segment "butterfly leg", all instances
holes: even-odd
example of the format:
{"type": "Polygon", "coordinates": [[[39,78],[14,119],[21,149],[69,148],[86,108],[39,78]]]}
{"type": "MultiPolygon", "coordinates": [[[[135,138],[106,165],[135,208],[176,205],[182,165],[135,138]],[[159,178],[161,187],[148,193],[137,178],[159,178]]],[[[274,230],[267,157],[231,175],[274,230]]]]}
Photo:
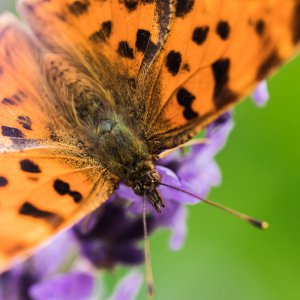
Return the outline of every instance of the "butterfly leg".
{"type": "Polygon", "coordinates": [[[161,213],[161,208],[165,208],[165,203],[157,189],[155,188],[151,193],[147,194],[148,199],[158,213],[161,213]]]}

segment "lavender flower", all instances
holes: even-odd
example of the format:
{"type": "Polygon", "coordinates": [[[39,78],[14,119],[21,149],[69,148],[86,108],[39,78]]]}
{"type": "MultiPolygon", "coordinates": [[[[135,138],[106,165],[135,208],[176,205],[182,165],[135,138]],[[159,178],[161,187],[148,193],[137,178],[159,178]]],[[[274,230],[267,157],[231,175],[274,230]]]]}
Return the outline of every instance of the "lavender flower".
{"type": "Polygon", "coordinates": [[[258,105],[256,106],[262,107],[266,104],[268,99],[269,99],[269,94],[268,92],[267,85],[266,81],[262,81],[257,85],[256,89],[253,93],[252,95],[254,102],[258,105]]]}
{"type": "Polygon", "coordinates": [[[85,300],[92,296],[91,295],[93,290],[94,283],[94,279],[92,275],[84,273],[78,272],[66,273],[68,274],[58,275],[54,276],[51,280],[43,281],[30,287],[29,292],[32,299],[39,300],[62,300],[66,299],[79,300],[85,300]]]}
{"type": "MultiPolygon", "coordinates": [[[[142,215],[142,205],[143,199],[135,194],[131,188],[121,184],[119,190],[101,207],[94,214],[96,220],[87,232],[82,232],[80,224],[74,228],[82,253],[94,266],[111,268],[118,264],[133,265],[143,263],[143,253],[137,244],[143,238],[142,215]]],[[[206,138],[210,140],[209,144],[200,144],[193,147],[189,153],[185,154],[179,149],[170,156],[157,162],[156,167],[162,177],[164,183],[193,192],[201,196],[205,196],[212,186],[220,184],[220,171],[214,159],[219,150],[223,147],[233,125],[230,113],[227,113],[207,128],[206,138]]],[[[161,214],[157,214],[148,202],[146,207],[148,228],[150,233],[162,227],[171,229],[172,233],[170,241],[170,249],[179,250],[184,241],[186,230],[186,218],[187,214],[185,204],[194,204],[200,201],[196,199],[161,185],[160,191],[166,203],[167,208],[163,210],[161,214]]]]}
{"type": "MultiPolygon", "coordinates": [[[[69,230],[58,236],[50,246],[44,248],[28,261],[2,274],[0,278],[0,300],[51,300],[70,299],[74,300],[89,299],[96,296],[96,279],[100,270],[113,268],[119,265],[133,266],[143,263],[144,257],[139,241],[143,239],[142,208],[143,199],[135,194],[131,188],[121,184],[119,190],[103,205],[92,214],[69,230]]],[[[220,184],[221,177],[219,169],[215,161],[215,156],[223,147],[233,126],[231,113],[226,113],[207,128],[206,137],[210,142],[206,144],[200,144],[192,147],[189,152],[178,150],[174,152],[167,157],[158,161],[156,167],[162,177],[162,182],[192,192],[201,196],[205,196],[213,186],[220,184]]],[[[146,207],[148,231],[150,233],[161,228],[171,229],[170,248],[176,250],[180,249],[185,239],[187,210],[185,205],[199,203],[197,199],[164,186],[158,187],[167,206],[159,215],[148,202],[146,207]]],[[[109,300],[130,300],[135,298],[141,283],[141,278],[136,272],[127,276],[119,285],[109,300]]],[[[98,293],[96,299],[105,299],[98,293]]]]}
{"type": "Polygon", "coordinates": [[[0,278],[0,299],[7,300],[60,300],[64,299],[81,300],[87,299],[93,293],[94,279],[91,273],[74,271],[60,275],[55,275],[61,267],[62,268],[65,262],[76,253],[76,244],[71,231],[68,231],[58,235],[50,245],[40,250],[35,256],[21,264],[2,274],[0,278]]]}
{"type": "Polygon", "coordinates": [[[135,271],[131,271],[118,285],[114,293],[108,300],[128,300],[135,299],[138,293],[143,281],[143,277],[137,272],[135,271]]]}
{"type": "MultiPolygon", "coordinates": [[[[80,223],[73,229],[78,240],[82,255],[89,259],[92,264],[99,268],[113,268],[116,264],[135,265],[143,262],[143,252],[137,245],[139,240],[143,239],[143,231],[142,216],[139,214],[130,214],[126,208],[126,205],[125,201],[119,201],[119,199],[111,199],[93,214],[97,219],[88,232],[82,232],[82,223],[80,223]]],[[[152,226],[150,217],[147,221],[150,231],[152,226]]]]}

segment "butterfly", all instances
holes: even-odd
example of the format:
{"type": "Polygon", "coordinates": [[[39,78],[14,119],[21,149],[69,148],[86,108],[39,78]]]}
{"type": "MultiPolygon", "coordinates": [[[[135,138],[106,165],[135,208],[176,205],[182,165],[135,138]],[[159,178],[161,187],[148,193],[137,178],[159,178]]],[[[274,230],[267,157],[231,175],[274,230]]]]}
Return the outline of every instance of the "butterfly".
{"type": "Polygon", "coordinates": [[[0,19],[0,238],[0,266],[5,267],[12,258],[33,248],[61,229],[71,225],[101,205],[118,187],[118,182],[123,182],[139,195],[145,195],[158,212],[165,205],[157,189],[160,184],[160,176],[153,163],[163,151],[175,148],[185,143],[206,126],[235,105],[253,90],[257,84],[294,55],[300,40],[300,0],[292,0],[112,0],[21,0],[17,5],[28,27],[11,14],[3,14],[0,19]]]}

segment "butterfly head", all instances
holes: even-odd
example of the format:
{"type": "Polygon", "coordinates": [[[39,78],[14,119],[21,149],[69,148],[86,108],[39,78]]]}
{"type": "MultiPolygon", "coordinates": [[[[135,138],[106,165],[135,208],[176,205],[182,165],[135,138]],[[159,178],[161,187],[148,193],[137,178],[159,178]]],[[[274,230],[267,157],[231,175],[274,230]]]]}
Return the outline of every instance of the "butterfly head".
{"type": "Polygon", "coordinates": [[[162,206],[164,209],[165,204],[160,194],[157,189],[161,182],[161,177],[159,173],[153,167],[149,168],[144,169],[139,169],[135,172],[131,174],[130,179],[127,184],[132,187],[133,191],[138,195],[142,196],[146,196],[150,202],[156,210],[160,214],[162,206]]]}

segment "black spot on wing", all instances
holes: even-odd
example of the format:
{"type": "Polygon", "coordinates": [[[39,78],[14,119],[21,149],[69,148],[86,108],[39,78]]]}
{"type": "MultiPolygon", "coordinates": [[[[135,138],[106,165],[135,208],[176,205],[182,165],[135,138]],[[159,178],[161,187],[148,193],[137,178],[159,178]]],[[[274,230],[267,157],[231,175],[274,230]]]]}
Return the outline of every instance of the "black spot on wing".
{"type": "Polygon", "coordinates": [[[21,160],[20,163],[21,170],[25,171],[23,172],[36,173],[41,173],[41,170],[39,166],[31,160],[27,159],[23,159],[25,160],[21,160]]]}
{"type": "Polygon", "coordinates": [[[5,105],[13,105],[11,106],[16,105],[16,103],[13,99],[5,97],[5,98],[2,99],[1,103],[3,103],[5,105]]]}
{"type": "Polygon", "coordinates": [[[19,213],[22,215],[33,217],[33,218],[44,219],[53,225],[57,226],[58,225],[63,221],[63,218],[57,214],[49,211],[40,209],[31,203],[30,202],[26,202],[22,204],[22,205],[19,209],[19,213]]]}
{"type": "Polygon", "coordinates": [[[183,17],[192,11],[194,4],[195,1],[193,0],[177,0],[175,8],[175,13],[176,17],[183,17]]]}
{"type": "Polygon", "coordinates": [[[3,187],[7,185],[8,183],[8,181],[6,177],[2,176],[0,176],[0,187],[3,187]]]}
{"type": "Polygon", "coordinates": [[[53,214],[53,213],[43,210],[39,209],[35,206],[32,204],[28,202],[26,202],[20,207],[19,212],[19,213],[23,215],[28,215],[37,218],[46,218],[53,214]]]}
{"type": "Polygon", "coordinates": [[[25,137],[23,133],[17,128],[5,126],[3,126],[1,127],[2,131],[2,135],[4,136],[16,138],[23,138],[25,137]]]}
{"type": "Polygon", "coordinates": [[[260,81],[267,77],[272,70],[282,62],[282,60],[279,55],[277,51],[278,50],[274,50],[262,63],[259,68],[257,72],[257,80],[260,81]]]}
{"type": "Polygon", "coordinates": [[[227,85],[229,79],[230,61],[228,58],[224,58],[226,59],[222,59],[215,61],[212,65],[212,69],[215,82],[214,93],[215,97],[217,95],[222,88],[226,85],[227,85]]]}
{"type": "Polygon", "coordinates": [[[130,59],[132,59],[134,58],[133,47],[132,49],[126,41],[122,41],[120,42],[119,43],[117,51],[120,56],[128,58],[130,59]]]}
{"type": "Polygon", "coordinates": [[[53,186],[56,192],[60,195],[65,195],[69,193],[70,191],[70,185],[67,183],[61,180],[58,179],[54,181],[54,185],[53,186]]]}
{"type": "Polygon", "coordinates": [[[110,37],[112,28],[112,22],[110,21],[105,21],[107,22],[103,22],[101,26],[102,27],[103,35],[108,38],[110,37]]]}
{"type": "Polygon", "coordinates": [[[82,194],[77,191],[70,191],[69,195],[72,197],[75,203],[79,203],[82,199],[82,194]]]}
{"type": "Polygon", "coordinates": [[[205,26],[201,27],[196,27],[193,32],[192,39],[197,45],[201,45],[206,41],[209,30],[209,28],[208,26],[205,26]]]}
{"type": "Polygon", "coordinates": [[[151,34],[150,33],[148,30],[139,29],[137,32],[136,38],[136,42],[135,47],[136,45],[137,50],[143,53],[146,51],[149,44],[150,43],[152,43],[150,39],[151,34]]]}
{"type": "Polygon", "coordinates": [[[88,0],[74,0],[69,6],[68,4],[68,8],[70,12],[71,13],[76,16],[79,16],[87,12],[90,4],[90,1],[88,0]]]}
{"type": "Polygon", "coordinates": [[[31,119],[27,116],[18,116],[17,120],[20,125],[22,125],[23,128],[28,130],[32,130],[32,123],[31,119]]]}
{"type": "Polygon", "coordinates": [[[178,103],[182,106],[190,106],[195,99],[196,97],[192,94],[186,89],[182,87],[182,88],[179,89],[177,93],[177,99],[178,103]]]}
{"type": "Polygon", "coordinates": [[[216,61],[212,64],[212,70],[214,78],[215,83],[214,90],[214,102],[217,108],[221,108],[225,105],[236,100],[238,97],[238,95],[229,89],[228,85],[229,79],[230,64],[230,60],[227,58],[223,58],[225,59],[220,59],[216,61]]]}
{"type": "Polygon", "coordinates": [[[227,21],[219,21],[217,25],[216,32],[221,39],[223,40],[227,40],[229,38],[230,32],[230,27],[227,21]]]}
{"type": "Polygon", "coordinates": [[[102,42],[106,40],[110,37],[112,28],[112,22],[110,21],[105,21],[107,22],[103,22],[101,26],[101,29],[95,32],[91,35],[90,35],[89,39],[94,42],[98,42],[102,41],[102,42]]]}
{"type": "Polygon", "coordinates": [[[198,115],[198,113],[194,111],[193,110],[190,106],[189,108],[186,108],[183,113],[184,118],[188,120],[191,120],[197,117],[198,115]]]}
{"type": "Polygon", "coordinates": [[[179,104],[180,105],[184,107],[183,115],[185,119],[190,120],[196,118],[198,115],[198,113],[194,111],[193,112],[192,105],[193,101],[197,98],[186,89],[184,88],[180,88],[176,94],[177,100],[179,104]]]}
{"type": "Polygon", "coordinates": [[[137,0],[119,0],[122,4],[123,2],[125,6],[129,12],[131,12],[135,10],[136,8],[137,10],[138,4],[139,1],[137,0]]]}
{"type": "Polygon", "coordinates": [[[174,76],[178,74],[181,64],[182,59],[181,54],[182,53],[178,52],[172,50],[167,54],[166,61],[166,66],[168,71],[174,76]]]}
{"type": "Polygon", "coordinates": [[[266,26],[266,24],[264,20],[260,19],[255,23],[255,29],[256,33],[260,36],[263,36],[265,32],[266,26]]]}
{"type": "Polygon", "coordinates": [[[292,40],[294,44],[296,44],[300,42],[300,3],[298,0],[295,4],[294,15],[292,19],[292,40]]]}
{"type": "Polygon", "coordinates": [[[216,106],[217,109],[220,109],[226,105],[227,105],[238,100],[239,96],[239,95],[230,89],[226,86],[219,92],[219,94],[218,95],[214,97],[214,102],[216,106]]]}
{"type": "Polygon", "coordinates": [[[70,195],[73,199],[75,203],[79,203],[82,199],[83,198],[81,194],[77,191],[72,191],[71,192],[69,183],[63,181],[59,179],[56,179],[54,182],[53,186],[56,192],[60,195],[70,195]]]}

